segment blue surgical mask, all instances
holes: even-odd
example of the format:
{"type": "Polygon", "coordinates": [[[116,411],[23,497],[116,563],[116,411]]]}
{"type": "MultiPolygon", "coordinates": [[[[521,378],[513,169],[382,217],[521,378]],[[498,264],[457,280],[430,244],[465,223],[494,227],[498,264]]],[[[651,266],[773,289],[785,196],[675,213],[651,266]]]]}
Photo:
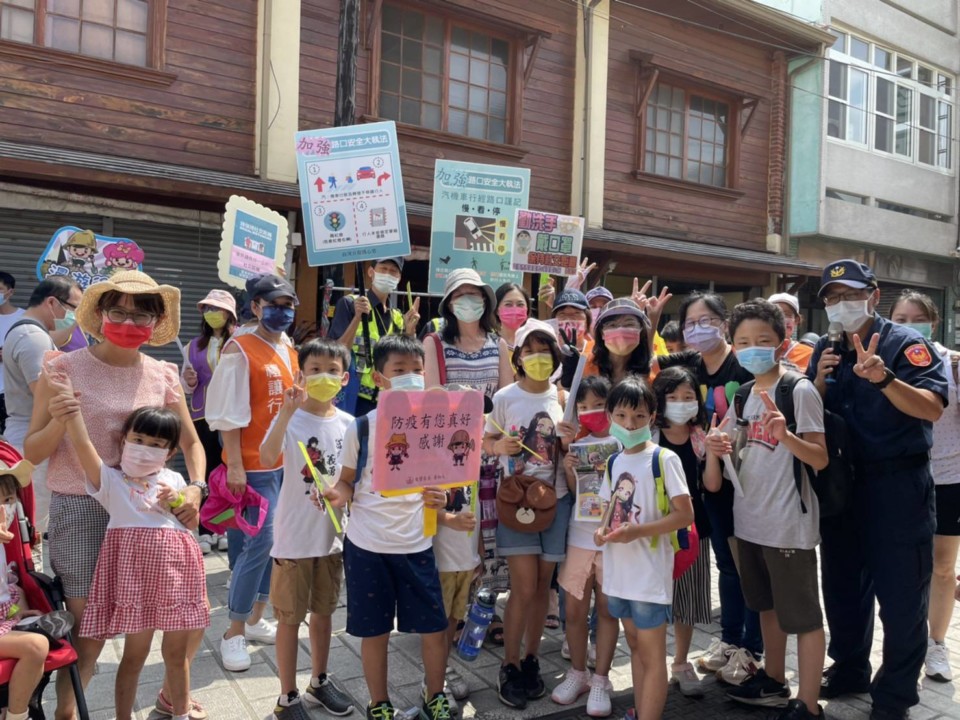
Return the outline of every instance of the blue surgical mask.
{"type": "Polygon", "coordinates": [[[929,321],[924,323],[903,323],[903,326],[912,328],[921,334],[924,339],[928,340],[932,340],[933,326],[929,321]]]}
{"type": "Polygon", "coordinates": [[[263,305],[262,310],[261,323],[265,329],[271,332],[278,333],[285,331],[292,323],[294,319],[295,311],[293,307],[285,307],[274,305],[263,305]]]}
{"type": "Polygon", "coordinates": [[[612,422],[609,429],[610,434],[623,445],[625,449],[631,449],[651,440],[652,434],[649,425],[633,430],[628,430],[615,422],[612,422]]]}
{"type": "Polygon", "coordinates": [[[417,391],[424,390],[425,386],[424,376],[416,373],[409,373],[402,375],[396,376],[390,379],[390,387],[392,390],[411,391],[417,391]]]}
{"type": "Polygon", "coordinates": [[[55,319],[55,330],[63,330],[68,328],[75,324],[76,320],[74,310],[67,310],[64,318],[59,318],[55,319]]]}
{"type": "Polygon", "coordinates": [[[775,356],[777,348],[765,347],[745,347],[736,350],[736,357],[740,365],[746,370],[755,376],[765,374],[777,365],[777,361],[775,356]]]}

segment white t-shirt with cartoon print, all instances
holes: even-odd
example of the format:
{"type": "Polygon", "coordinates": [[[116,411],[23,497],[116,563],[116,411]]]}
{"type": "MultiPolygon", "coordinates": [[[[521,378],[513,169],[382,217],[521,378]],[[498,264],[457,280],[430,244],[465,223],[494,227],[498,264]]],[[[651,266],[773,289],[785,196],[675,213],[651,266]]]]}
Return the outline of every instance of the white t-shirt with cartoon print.
{"type": "MultiPolygon", "coordinates": [[[[674,551],[669,535],[659,536],[656,549],[652,545],[653,538],[646,537],[625,543],[608,543],[603,546],[603,591],[609,596],[622,599],[669,605],[673,602],[673,579],[674,551]]],[[[657,506],[656,488],[652,463],[656,446],[651,444],[647,449],[635,454],[620,453],[613,461],[610,474],[601,485],[600,497],[615,504],[611,527],[615,528],[620,524],[644,524],[656,521],[664,517],[657,506]]],[[[670,450],[659,448],[663,458],[665,491],[669,498],[689,494],[681,459],[670,450]]]]}
{"type": "MultiPolygon", "coordinates": [[[[297,443],[303,443],[313,464],[321,474],[328,475],[333,482],[339,475],[339,460],[346,431],[354,417],[338,409],[329,417],[321,417],[301,409],[295,411],[288,424],[283,441],[283,476],[274,517],[272,557],[280,559],[293,559],[323,557],[342,551],[342,541],[325,511],[318,510],[312,501],[313,476],[297,443]]],[[[270,434],[277,421],[275,417],[265,438],[270,434]]],[[[344,523],[342,512],[337,511],[339,522],[344,523]]]]}
{"type": "Polygon", "coordinates": [[[563,411],[558,399],[557,387],[552,385],[544,393],[531,393],[522,389],[517,382],[497,391],[493,398],[493,408],[486,421],[485,432],[499,434],[498,424],[507,434],[516,433],[520,440],[529,450],[523,448],[518,456],[501,456],[500,461],[505,475],[521,474],[533,477],[555,486],[557,498],[562,498],[568,491],[562,466],[556,431],[557,425],[563,420],[563,411]],[[532,454],[530,450],[534,451],[539,457],[532,454]]]}

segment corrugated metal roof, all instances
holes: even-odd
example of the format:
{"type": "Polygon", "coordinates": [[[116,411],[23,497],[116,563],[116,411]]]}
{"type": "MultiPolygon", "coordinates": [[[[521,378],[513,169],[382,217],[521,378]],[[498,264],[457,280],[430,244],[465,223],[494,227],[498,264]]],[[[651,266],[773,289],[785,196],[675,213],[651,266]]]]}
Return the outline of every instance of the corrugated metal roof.
{"type": "MultiPolygon", "coordinates": [[[[109,172],[181,181],[188,181],[234,190],[300,198],[297,183],[263,180],[256,177],[91,153],[67,149],[23,144],[0,140],[0,157],[85,168],[109,172]]],[[[819,267],[797,259],[777,254],[698,242],[616,231],[587,229],[584,240],[629,247],[644,253],[655,252],[661,256],[696,256],[711,264],[738,263],[788,272],[817,275],[821,272],[819,267]]],[[[407,201],[408,215],[430,218],[432,214],[432,205],[407,201]]]]}

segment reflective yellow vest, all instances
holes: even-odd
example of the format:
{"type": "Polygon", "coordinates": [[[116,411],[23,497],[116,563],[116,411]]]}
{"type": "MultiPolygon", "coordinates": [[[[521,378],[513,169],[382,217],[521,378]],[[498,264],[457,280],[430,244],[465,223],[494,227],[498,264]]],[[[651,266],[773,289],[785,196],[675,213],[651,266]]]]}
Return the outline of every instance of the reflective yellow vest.
{"type": "MultiPolygon", "coordinates": [[[[364,324],[363,320],[359,325],[356,332],[352,351],[355,359],[357,372],[359,374],[361,387],[359,391],[359,397],[372,401],[376,395],[376,386],[373,379],[372,348],[380,338],[380,327],[376,317],[378,312],[375,307],[370,314],[370,318],[366,324],[369,328],[370,351],[367,353],[364,324]]],[[[404,324],[403,315],[399,309],[393,308],[383,318],[384,322],[390,321],[386,329],[387,334],[402,334],[404,330],[404,324]]],[[[350,296],[355,301],[359,296],[350,296]]]]}

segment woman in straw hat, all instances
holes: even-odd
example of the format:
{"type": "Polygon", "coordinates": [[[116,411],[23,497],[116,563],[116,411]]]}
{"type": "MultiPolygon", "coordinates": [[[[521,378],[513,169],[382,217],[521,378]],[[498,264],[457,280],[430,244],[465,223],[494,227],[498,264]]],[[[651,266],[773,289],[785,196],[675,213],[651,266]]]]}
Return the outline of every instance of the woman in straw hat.
{"type": "MultiPolygon", "coordinates": [[[[70,353],[50,353],[37,384],[33,414],[25,443],[25,456],[34,464],[49,458],[48,484],[52,494],[48,532],[51,566],[63,581],[68,608],[80,623],[108,520],[107,512],[88,494],[83,470],[64,429],[64,419],[74,412],[82,412],[94,445],[107,466],[117,466],[120,459],[120,432],[124,421],[134,409],[146,406],[168,406],[180,415],[184,424],[180,442],[191,482],[204,481],[205,461],[203,449],[195,432],[174,365],[151,358],[140,351],[142,345],[161,346],[174,340],[179,332],[180,292],[174,287],[159,284],[139,271],[123,271],[88,287],[75,314],[80,328],[99,342],[93,346],[70,353]],[[49,379],[62,381],[69,378],[73,394],[54,393],[49,379]]],[[[88,683],[104,643],[90,638],[78,638],[76,644],[82,681],[88,683]]],[[[58,677],[58,718],[73,718],[74,702],[68,676],[58,677]]],[[[174,511],[182,522],[187,522],[199,511],[201,488],[191,487],[185,491],[186,502],[174,511]]],[[[198,631],[185,648],[186,657],[191,659],[202,639],[202,631],[198,631]]],[[[207,717],[200,708],[194,708],[191,718],[207,717]]]]}
{"type": "MultiPolygon", "coordinates": [[[[208,387],[220,359],[222,349],[233,334],[237,324],[236,301],[232,294],[223,289],[213,289],[196,305],[202,317],[199,336],[190,341],[187,351],[188,361],[183,370],[183,382],[190,396],[188,403],[190,414],[205,453],[207,474],[220,464],[222,450],[218,433],[210,429],[206,419],[206,402],[208,387]]],[[[218,541],[215,535],[201,524],[200,529],[200,548],[207,555],[216,543],[221,551],[227,549],[227,535],[221,536],[218,541]]]]}

